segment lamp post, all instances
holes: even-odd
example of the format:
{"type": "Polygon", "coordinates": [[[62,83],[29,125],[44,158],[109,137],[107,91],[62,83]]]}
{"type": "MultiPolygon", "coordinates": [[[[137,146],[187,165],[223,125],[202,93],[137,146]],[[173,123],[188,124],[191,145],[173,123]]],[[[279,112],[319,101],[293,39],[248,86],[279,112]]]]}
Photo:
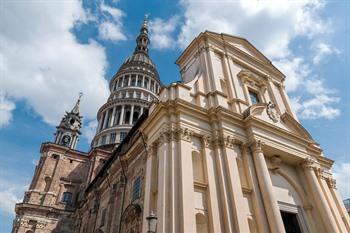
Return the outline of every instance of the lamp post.
{"type": "Polygon", "coordinates": [[[146,233],[156,233],[157,220],[157,216],[153,213],[153,210],[148,217],[146,217],[147,222],[148,220],[148,232],[146,233]]]}

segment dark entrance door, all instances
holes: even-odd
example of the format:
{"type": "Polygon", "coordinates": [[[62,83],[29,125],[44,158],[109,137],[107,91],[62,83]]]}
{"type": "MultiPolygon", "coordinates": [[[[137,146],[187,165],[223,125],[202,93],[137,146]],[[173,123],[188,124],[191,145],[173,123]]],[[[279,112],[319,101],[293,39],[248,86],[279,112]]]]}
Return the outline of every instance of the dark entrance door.
{"type": "Polygon", "coordinates": [[[301,233],[300,225],[299,224],[297,219],[297,215],[294,213],[292,213],[281,211],[281,214],[283,221],[286,232],[287,233],[301,233]]]}

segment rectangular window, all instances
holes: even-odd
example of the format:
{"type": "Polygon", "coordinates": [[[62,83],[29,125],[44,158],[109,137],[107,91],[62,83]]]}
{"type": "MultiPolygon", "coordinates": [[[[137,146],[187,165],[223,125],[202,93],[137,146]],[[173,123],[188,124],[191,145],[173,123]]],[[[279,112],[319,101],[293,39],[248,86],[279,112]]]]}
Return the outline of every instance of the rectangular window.
{"type": "Polygon", "coordinates": [[[260,102],[258,94],[259,93],[249,90],[249,94],[251,102],[252,105],[256,104],[260,102]]]}
{"type": "Polygon", "coordinates": [[[287,233],[301,233],[301,231],[299,223],[297,218],[297,214],[293,213],[285,212],[286,211],[281,211],[281,214],[283,222],[286,232],[287,233]]]}
{"type": "Polygon", "coordinates": [[[62,198],[62,202],[66,204],[71,204],[72,200],[72,193],[68,192],[64,192],[62,198]]]}
{"type": "Polygon", "coordinates": [[[120,142],[122,142],[126,136],[128,134],[125,132],[121,132],[120,135],[120,142]]]}
{"type": "Polygon", "coordinates": [[[102,135],[101,143],[102,145],[106,144],[106,135],[104,135],[103,137],[102,135]]]}
{"type": "Polygon", "coordinates": [[[110,141],[111,145],[113,143],[115,143],[116,135],[116,133],[111,133],[110,136],[110,141]]]}
{"type": "Polygon", "coordinates": [[[132,200],[134,200],[139,198],[141,193],[141,178],[140,176],[138,177],[134,180],[133,185],[132,200]]]}

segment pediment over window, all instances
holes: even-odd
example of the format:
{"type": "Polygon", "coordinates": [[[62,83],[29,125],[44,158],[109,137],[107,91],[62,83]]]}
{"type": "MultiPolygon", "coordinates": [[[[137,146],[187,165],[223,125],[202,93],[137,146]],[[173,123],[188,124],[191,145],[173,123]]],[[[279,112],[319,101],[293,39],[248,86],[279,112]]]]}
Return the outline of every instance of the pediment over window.
{"type": "Polygon", "coordinates": [[[262,91],[266,90],[267,84],[267,79],[263,77],[259,76],[248,70],[242,70],[236,75],[243,81],[241,82],[253,88],[256,88],[264,90],[262,91]]]}

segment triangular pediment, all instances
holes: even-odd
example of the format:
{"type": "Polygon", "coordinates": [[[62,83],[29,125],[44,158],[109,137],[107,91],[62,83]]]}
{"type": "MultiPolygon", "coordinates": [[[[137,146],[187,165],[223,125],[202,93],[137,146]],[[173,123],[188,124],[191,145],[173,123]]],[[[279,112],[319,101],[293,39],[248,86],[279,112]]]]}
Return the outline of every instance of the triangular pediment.
{"type": "Polygon", "coordinates": [[[307,130],[296,120],[295,120],[293,116],[286,112],[280,116],[278,115],[274,115],[279,117],[276,117],[278,118],[272,116],[270,112],[270,116],[267,109],[269,105],[265,104],[256,104],[251,106],[247,109],[245,111],[243,114],[245,118],[246,118],[250,116],[254,116],[254,117],[276,126],[291,133],[291,134],[296,135],[304,139],[309,140],[314,142],[313,138],[311,136],[307,130]]]}
{"type": "Polygon", "coordinates": [[[206,33],[210,34],[210,35],[218,38],[219,41],[222,37],[224,39],[226,43],[230,45],[248,55],[265,63],[271,63],[271,61],[266,57],[256,48],[247,40],[244,38],[227,34],[219,34],[214,32],[206,31],[206,33]]]}
{"type": "Polygon", "coordinates": [[[203,33],[209,35],[213,38],[214,38],[218,41],[220,41],[224,40],[226,48],[229,48],[231,45],[233,49],[238,50],[244,54],[245,54],[252,58],[270,66],[277,72],[282,76],[284,76],[284,75],[278,68],[273,65],[271,61],[252,44],[246,39],[241,37],[231,35],[223,33],[221,33],[221,34],[209,31],[207,31],[203,33]]]}
{"type": "Polygon", "coordinates": [[[297,121],[288,113],[286,112],[281,116],[281,120],[286,127],[291,131],[296,134],[306,139],[314,141],[312,137],[308,131],[297,121]]]}

